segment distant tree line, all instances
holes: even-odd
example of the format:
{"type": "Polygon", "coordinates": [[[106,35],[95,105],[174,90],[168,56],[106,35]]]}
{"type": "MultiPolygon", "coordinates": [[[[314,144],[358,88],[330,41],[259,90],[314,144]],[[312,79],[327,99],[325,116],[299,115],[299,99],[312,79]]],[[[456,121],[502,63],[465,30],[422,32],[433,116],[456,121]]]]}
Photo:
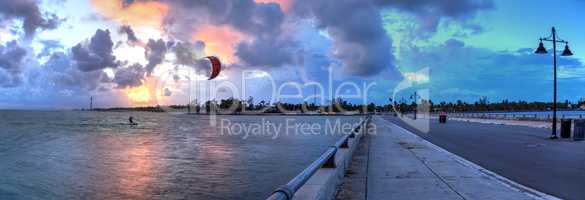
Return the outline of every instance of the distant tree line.
{"type": "Polygon", "coordinates": [[[122,107],[104,108],[95,108],[91,110],[93,111],[131,111],[150,112],[164,112],[166,111],[159,106],[145,106],[143,107],[122,107]]]}
{"type": "MultiPolygon", "coordinates": [[[[302,103],[290,103],[282,102],[270,103],[263,100],[255,104],[253,97],[249,97],[247,100],[243,100],[235,98],[222,99],[218,101],[212,100],[201,103],[195,101],[188,105],[174,105],[162,107],[161,106],[139,107],[126,108],[122,107],[108,108],[96,108],[95,111],[129,111],[162,112],[176,110],[180,110],[195,113],[205,113],[238,114],[244,112],[249,113],[253,112],[270,113],[304,113],[308,112],[327,113],[334,113],[351,112],[355,113],[376,112],[412,112],[417,109],[425,111],[434,112],[444,111],[445,112],[476,112],[499,111],[544,111],[552,109],[552,103],[548,102],[539,102],[515,101],[503,100],[499,102],[489,102],[485,96],[476,101],[471,103],[458,100],[454,102],[444,102],[436,103],[430,100],[421,99],[418,103],[401,101],[400,103],[390,100],[386,105],[377,105],[373,103],[365,104],[355,104],[338,98],[327,104],[321,105],[306,102],[302,103]]],[[[568,101],[557,103],[557,108],[561,110],[576,109],[581,107],[585,108],[585,99],[581,99],[577,104],[572,104],[568,101]]]]}
{"type": "MultiPolygon", "coordinates": [[[[483,97],[478,100],[471,103],[458,100],[454,102],[444,102],[436,103],[430,100],[422,100],[418,106],[427,105],[433,111],[458,112],[477,112],[500,111],[544,111],[552,109],[553,103],[551,102],[542,102],[536,101],[532,102],[524,101],[515,101],[503,100],[499,102],[488,102],[487,97],[483,97]]],[[[557,109],[562,110],[570,110],[585,107],[585,101],[581,100],[575,104],[570,103],[567,99],[563,102],[557,102],[557,109]]],[[[402,104],[396,104],[397,109],[403,111],[412,111],[416,108],[417,104],[411,103],[412,104],[400,103],[402,104]]]]}

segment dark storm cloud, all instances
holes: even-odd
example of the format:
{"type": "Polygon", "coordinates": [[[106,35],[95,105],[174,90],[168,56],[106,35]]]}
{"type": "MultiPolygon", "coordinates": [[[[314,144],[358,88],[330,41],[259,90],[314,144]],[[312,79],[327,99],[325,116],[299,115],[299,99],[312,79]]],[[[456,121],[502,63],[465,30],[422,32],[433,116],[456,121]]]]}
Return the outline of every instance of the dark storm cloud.
{"type": "Polygon", "coordinates": [[[120,26],[119,33],[123,33],[126,34],[129,42],[134,43],[139,41],[135,34],[135,33],[131,27],[132,26],[126,25],[120,26]]]}
{"type": "Polygon", "coordinates": [[[147,44],[146,47],[145,55],[148,61],[148,63],[146,66],[147,74],[150,75],[156,66],[162,63],[168,50],[167,46],[167,42],[166,42],[161,39],[158,40],[150,39],[147,44]]]}
{"type": "Polygon", "coordinates": [[[125,68],[121,68],[117,70],[114,77],[113,82],[117,84],[117,88],[121,88],[134,87],[140,86],[142,83],[146,72],[143,66],[137,63],[125,68]]]}
{"type": "Polygon", "coordinates": [[[57,16],[53,14],[42,14],[38,6],[38,2],[34,0],[0,0],[0,20],[4,20],[19,19],[23,20],[23,28],[27,37],[30,38],[36,33],[37,29],[53,29],[57,27],[61,20],[57,16]]]}
{"type": "Polygon", "coordinates": [[[479,10],[493,7],[491,1],[485,0],[458,0],[446,1],[424,0],[351,0],[346,1],[328,0],[317,1],[305,0],[296,0],[293,9],[296,14],[303,17],[313,18],[317,20],[317,24],[320,29],[326,30],[333,41],[332,55],[343,62],[344,70],[350,74],[367,76],[377,74],[385,69],[389,69],[397,73],[394,66],[395,60],[392,51],[392,40],[384,30],[380,13],[380,9],[395,9],[410,12],[420,19],[421,31],[434,33],[441,18],[446,17],[457,19],[464,19],[473,15],[479,10]]]}
{"type": "Polygon", "coordinates": [[[27,54],[26,49],[21,46],[15,41],[10,41],[4,45],[0,44],[0,87],[14,87],[18,86],[22,83],[22,79],[21,74],[23,63],[27,54]]]}
{"type": "Polygon", "coordinates": [[[102,83],[107,79],[107,75],[102,70],[88,71],[82,71],[76,66],[72,56],[62,52],[54,52],[42,68],[42,74],[46,77],[45,84],[50,84],[52,88],[57,90],[66,89],[78,91],[93,91],[99,88],[102,83]]]}
{"type": "Polygon", "coordinates": [[[204,46],[204,42],[199,41],[195,44],[180,42],[176,43],[172,49],[172,51],[175,55],[176,59],[175,64],[180,65],[182,65],[194,67],[195,65],[195,60],[198,53],[203,51],[204,46]]]}
{"type": "Polygon", "coordinates": [[[285,64],[289,64],[293,63],[293,58],[294,52],[292,47],[294,47],[294,43],[287,41],[273,41],[274,38],[265,38],[267,39],[262,39],[251,42],[243,42],[238,45],[236,50],[236,54],[239,58],[243,60],[248,64],[253,66],[262,67],[281,66],[285,64]]]}
{"type": "Polygon", "coordinates": [[[241,31],[252,34],[258,34],[263,37],[267,37],[271,35],[279,35],[281,31],[281,26],[284,20],[284,14],[278,5],[273,3],[269,4],[257,4],[252,0],[243,0],[241,1],[226,1],[226,3],[230,2],[231,6],[231,9],[224,9],[223,12],[225,17],[218,19],[218,23],[222,23],[229,24],[241,31]]]}
{"type": "Polygon", "coordinates": [[[27,54],[27,53],[26,49],[22,47],[15,41],[11,41],[5,44],[5,46],[0,44],[0,69],[6,70],[8,72],[15,74],[19,73],[21,70],[20,68],[23,60],[27,54]]]}
{"type": "Polygon", "coordinates": [[[394,57],[392,53],[392,41],[383,28],[382,22],[379,10],[375,5],[366,1],[336,1],[332,0],[316,1],[297,1],[295,11],[300,15],[306,17],[311,17],[316,19],[318,28],[326,30],[333,41],[333,45],[332,56],[343,62],[343,69],[350,74],[364,76],[368,76],[377,74],[383,70],[388,69],[394,71],[394,74],[398,74],[394,66],[394,57]]]}
{"type": "Polygon", "coordinates": [[[109,30],[104,30],[98,29],[94,35],[90,40],[88,44],[79,43],[72,48],[73,58],[76,62],[80,70],[86,72],[99,70],[104,69],[109,67],[114,68],[118,66],[119,64],[113,54],[113,43],[111,39],[109,30]]]}

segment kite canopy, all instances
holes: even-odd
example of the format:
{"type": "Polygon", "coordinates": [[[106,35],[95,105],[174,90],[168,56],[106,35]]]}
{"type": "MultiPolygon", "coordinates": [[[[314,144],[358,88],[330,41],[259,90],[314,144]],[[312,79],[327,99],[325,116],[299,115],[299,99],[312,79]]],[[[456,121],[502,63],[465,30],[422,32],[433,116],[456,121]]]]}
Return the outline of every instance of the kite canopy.
{"type": "Polygon", "coordinates": [[[209,59],[212,65],[212,69],[211,74],[208,80],[211,80],[215,78],[220,74],[221,68],[221,63],[219,59],[217,57],[213,56],[209,56],[204,58],[209,59]]]}

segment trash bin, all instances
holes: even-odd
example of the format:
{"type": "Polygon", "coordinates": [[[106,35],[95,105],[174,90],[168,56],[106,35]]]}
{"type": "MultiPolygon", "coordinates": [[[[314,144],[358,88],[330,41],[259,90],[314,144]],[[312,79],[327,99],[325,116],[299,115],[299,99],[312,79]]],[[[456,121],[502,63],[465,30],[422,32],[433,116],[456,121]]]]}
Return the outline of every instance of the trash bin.
{"type": "Polygon", "coordinates": [[[574,127],[573,140],[577,141],[581,141],[585,140],[585,120],[583,119],[576,119],[575,122],[574,127]]]}
{"type": "Polygon", "coordinates": [[[446,114],[442,114],[440,115],[439,116],[439,123],[446,123],[447,121],[447,115],[446,114]]]}
{"type": "Polygon", "coordinates": [[[561,138],[570,138],[571,136],[571,130],[572,120],[570,119],[561,119],[561,127],[560,134],[561,138]]]}

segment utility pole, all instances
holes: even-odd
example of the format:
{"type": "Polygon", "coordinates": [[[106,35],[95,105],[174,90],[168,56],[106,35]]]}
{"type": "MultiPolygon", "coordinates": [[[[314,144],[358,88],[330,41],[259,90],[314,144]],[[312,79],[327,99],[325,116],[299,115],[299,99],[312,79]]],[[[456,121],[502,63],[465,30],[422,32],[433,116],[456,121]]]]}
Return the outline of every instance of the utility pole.
{"type": "Polygon", "coordinates": [[[191,89],[192,91],[191,83],[192,79],[191,81],[191,71],[189,68],[188,82],[189,80],[189,86],[188,90],[189,88],[188,97],[188,102],[187,106],[188,114],[191,114],[191,89]]]}
{"type": "Polygon", "coordinates": [[[413,99],[415,107],[414,110],[414,120],[418,119],[417,118],[417,101],[418,95],[416,90],[412,96],[411,94],[411,99],[413,99]]]}

